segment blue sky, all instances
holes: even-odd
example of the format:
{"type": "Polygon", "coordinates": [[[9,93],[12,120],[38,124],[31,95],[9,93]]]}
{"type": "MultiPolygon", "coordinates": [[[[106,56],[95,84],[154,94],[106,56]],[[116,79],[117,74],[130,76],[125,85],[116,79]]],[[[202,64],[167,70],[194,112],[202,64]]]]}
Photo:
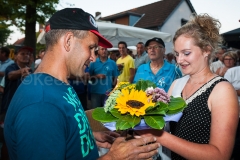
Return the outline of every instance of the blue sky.
{"type": "MultiPolygon", "coordinates": [[[[220,28],[220,33],[222,33],[238,28],[240,28],[240,10],[239,8],[240,4],[240,0],[191,0],[191,2],[195,10],[198,14],[201,13],[207,13],[217,19],[219,19],[222,25],[221,30],[220,28]]],[[[158,0],[87,0],[89,1],[83,0],[60,0],[60,5],[57,7],[60,9],[71,6],[72,7],[74,7],[81,8],[87,12],[91,13],[93,16],[97,11],[101,12],[102,16],[103,17],[117,13],[123,11],[155,2],[158,0]]],[[[15,33],[11,35],[11,39],[7,42],[12,43],[16,41],[16,40],[24,37],[24,35],[19,32],[16,28],[13,28],[13,29],[15,33]]]]}

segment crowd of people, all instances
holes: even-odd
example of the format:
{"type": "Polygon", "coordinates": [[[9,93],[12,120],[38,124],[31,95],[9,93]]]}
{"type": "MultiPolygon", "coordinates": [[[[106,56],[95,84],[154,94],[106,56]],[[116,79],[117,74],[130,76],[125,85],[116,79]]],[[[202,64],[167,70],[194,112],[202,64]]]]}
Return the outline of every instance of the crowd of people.
{"type": "Polygon", "coordinates": [[[14,61],[9,58],[10,50],[6,47],[2,47],[0,51],[0,88],[1,112],[0,117],[1,123],[0,138],[2,145],[2,158],[7,146],[10,159],[129,159],[148,159],[159,153],[162,159],[240,159],[239,153],[240,143],[239,111],[240,99],[240,51],[234,50],[221,45],[222,39],[219,33],[219,21],[205,14],[196,16],[176,32],[173,39],[174,52],[165,54],[165,42],[159,37],[150,38],[146,43],[140,42],[136,44],[137,54],[133,55],[129,52],[127,43],[123,41],[118,42],[118,53],[107,51],[113,45],[99,33],[93,16],[78,8],[67,8],[57,12],[50,18],[46,32],[46,48],[38,51],[38,59],[34,61],[32,48],[25,46],[16,51],[14,61]],[[84,111],[98,107],[103,107],[108,94],[119,82],[136,83],[139,79],[149,80],[155,83],[158,87],[163,89],[171,96],[181,97],[186,101],[187,105],[180,120],[175,124],[171,124],[163,130],[145,130],[136,132],[142,137],[127,141],[116,132],[92,132],[84,111]],[[99,158],[97,147],[109,148],[109,152],[99,158]],[[171,130],[166,129],[170,126],[171,130]]]}

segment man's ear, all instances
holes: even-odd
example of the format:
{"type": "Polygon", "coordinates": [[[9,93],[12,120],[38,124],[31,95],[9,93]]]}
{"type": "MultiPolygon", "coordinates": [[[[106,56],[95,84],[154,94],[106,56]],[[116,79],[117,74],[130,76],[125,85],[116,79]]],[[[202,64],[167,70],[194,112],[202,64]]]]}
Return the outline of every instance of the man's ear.
{"type": "Polygon", "coordinates": [[[73,33],[69,32],[67,32],[64,37],[64,41],[62,42],[65,44],[63,44],[66,51],[69,52],[71,48],[71,47],[73,44],[73,36],[74,38],[73,33]]]}

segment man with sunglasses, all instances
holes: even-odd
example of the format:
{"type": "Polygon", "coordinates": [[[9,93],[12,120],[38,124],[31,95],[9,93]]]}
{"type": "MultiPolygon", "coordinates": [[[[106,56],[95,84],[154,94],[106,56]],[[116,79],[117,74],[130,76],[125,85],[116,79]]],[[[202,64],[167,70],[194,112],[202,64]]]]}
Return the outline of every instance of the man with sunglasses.
{"type": "Polygon", "coordinates": [[[174,66],[176,65],[171,64],[165,60],[164,59],[165,49],[165,45],[162,39],[160,38],[155,37],[155,38],[150,39],[145,43],[146,50],[151,61],[147,63],[140,66],[139,67],[136,74],[134,78],[134,82],[136,82],[141,79],[145,80],[149,80],[153,82],[160,88],[162,88],[167,92],[171,84],[176,78],[181,78],[182,74],[178,67],[174,66]]]}

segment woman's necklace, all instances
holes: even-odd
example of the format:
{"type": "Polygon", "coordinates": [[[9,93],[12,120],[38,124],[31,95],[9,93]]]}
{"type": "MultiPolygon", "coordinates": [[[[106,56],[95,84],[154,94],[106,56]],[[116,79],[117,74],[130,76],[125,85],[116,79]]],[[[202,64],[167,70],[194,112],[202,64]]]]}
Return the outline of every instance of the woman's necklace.
{"type": "Polygon", "coordinates": [[[192,92],[194,89],[194,87],[195,89],[197,85],[192,85],[194,86],[190,85],[191,84],[189,82],[186,84],[189,84],[188,86],[190,87],[186,87],[186,85],[183,90],[184,96],[183,94],[183,99],[185,99],[185,100],[189,98],[192,94],[192,92]],[[187,88],[191,87],[189,88],[192,88],[188,91],[187,92],[187,88]]]}
{"type": "Polygon", "coordinates": [[[187,83],[189,87],[187,87],[185,86],[183,90],[183,92],[185,96],[182,97],[185,99],[185,100],[189,98],[193,93],[193,90],[197,88],[195,87],[200,88],[204,83],[208,82],[209,74],[211,73],[206,73],[208,74],[204,74],[201,79],[200,77],[200,80],[202,81],[197,82],[193,82],[190,77],[187,83]],[[191,87],[189,88],[192,88],[188,91],[187,92],[187,88],[191,87]]]}

